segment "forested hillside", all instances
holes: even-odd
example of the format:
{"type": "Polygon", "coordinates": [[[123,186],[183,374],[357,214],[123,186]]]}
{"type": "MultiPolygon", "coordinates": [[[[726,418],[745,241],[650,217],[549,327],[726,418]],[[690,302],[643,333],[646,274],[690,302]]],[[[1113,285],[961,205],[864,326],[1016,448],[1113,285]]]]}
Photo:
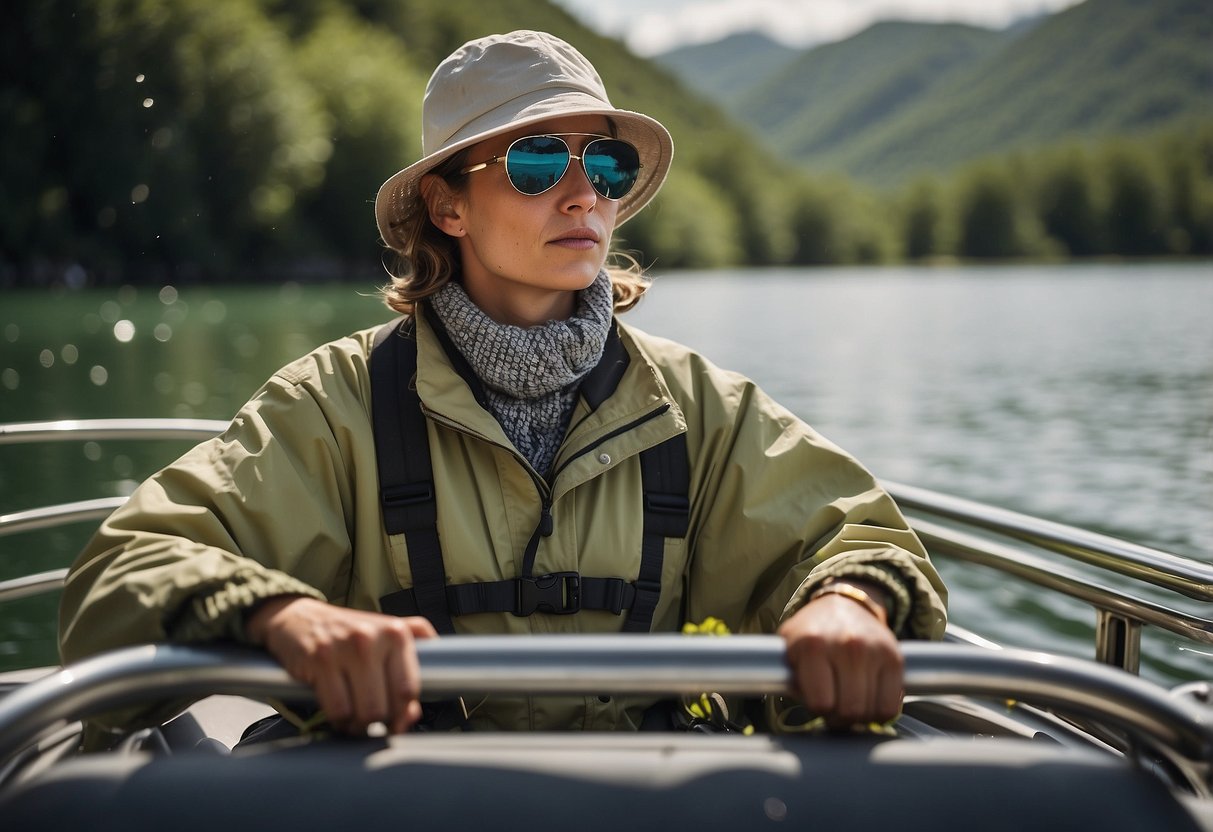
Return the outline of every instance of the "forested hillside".
{"type": "MultiPolygon", "coordinates": [[[[885,40],[879,66],[849,57],[845,48],[815,50],[830,83],[788,91],[784,104],[762,111],[781,120],[771,135],[795,135],[801,118],[816,158],[857,165],[868,185],[828,172],[829,164],[780,162],[761,131],[732,119],[665,70],[594,33],[545,0],[46,0],[14,0],[0,9],[0,286],[296,279],[379,279],[383,268],[371,206],[381,181],[419,156],[420,104],[425,82],[437,61],[468,38],[524,27],[547,29],[577,45],[599,68],[616,105],[649,113],[669,126],[677,148],[671,177],[652,207],[622,229],[617,243],[659,268],[886,262],[904,258],[1210,255],[1213,243],[1213,129],[1184,126],[1100,145],[1063,143],[1033,153],[987,158],[943,175],[894,187],[880,172],[892,157],[943,153],[951,121],[914,132],[924,102],[963,107],[972,91],[954,79],[992,61],[1001,35],[963,27],[876,27],[866,37],[885,40]],[[816,119],[792,114],[792,101],[822,112],[816,119]],[[938,66],[946,84],[923,69],[938,66]]],[[[1188,47],[1208,29],[1207,14],[1190,20],[1191,0],[1163,0],[1158,4],[1091,0],[1084,7],[1136,9],[1139,32],[1085,30],[1091,54],[1079,64],[1099,91],[1082,110],[1050,105],[1080,83],[1071,66],[1087,46],[1054,34],[991,77],[1006,86],[1004,75],[1036,89],[1005,89],[1008,115],[986,111],[963,131],[1013,136],[1065,115],[1075,122],[1121,124],[1128,113],[1166,124],[1188,111],[1190,85],[1212,59],[1188,47]],[[1160,21],[1173,28],[1174,47],[1161,58],[1150,46],[1160,37],[1160,21]],[[1128,87],[1120,65],[1154,82],[1128,87]]],[[[1002,48],[1003,54],[1052,30],[1061,14],[1002,48]]]]}
{"type": "Polygon", "coordinates": [[[911,112],[939,86],[960,75],[1007,40],[1002,33],[970,26],[890,22],[876,24],[848,41],[815,48],[752,91],[738,103],[735,112],[744,123],[752,124],[770,139],[772,145],[790,159],[833,170],[846,169],[831,158],[874,132],[883,132],[888,124],[911,112]]]}
{"type": "Polygon", "coordinates": [[[419,156],[420,104],[425,82],[435,63],[467,38],[524,27],[544,28],[575,43],[598,67],[617,106],[649,112],[668,124],[677,144],[677,168],[658,204],[625,229],[626,244],[669,266],[771,260],[787,254],[789,234],[766,221],[769,183],[795,180],[714,107],[687,94],[675,79],[632,55],[620,43],[596,35],[547,0],[443,0],[112,0],[21,0],[0,10],[0,116],[5,126],[0,157],[0,259],[7,282],[36,280],[41,270],[54,275],[64,263],[80,263],[98,281],[165,272],[181,276],[250,278],[282,270],[359,271],[378,268],[379,256],[371,206],[380,182],[419,156]]]}
{"type": "Polygon", "coordinates": [[[679,47],[655,57],[655,61],[681,79],[692,89],[697,91],[707,100],[717,102],[730,109],[767,79],[786,67],[800,56],[801,50],[781,44],[762,33],[749,32],[730,36],[716,42],[679,47]]]}
{"type": "MultiPolygon", "coordinates": [[[[1135,135],[1185,123],[1213,120],[1213,17],[1207,0],[1088,0],[1048,18],[1001,32],[947,24],[880,23],[842,42],[816,47],[739,94],[725,90],[719,100],[740,122],[751,125],[781,155],[807,169],[835,171],[875,184],[899,182],[924,171],[944,171],[977,157],[1071,140],[1135,135]]],[[[687,63],[686,54],[677,61],[658,60],[675,71],[687,63]]],[[[746,57],[731,50],[734,70],[746,65],[746,57]]],[[[713,50],[699,46],[701,57],[713,50]]]]}

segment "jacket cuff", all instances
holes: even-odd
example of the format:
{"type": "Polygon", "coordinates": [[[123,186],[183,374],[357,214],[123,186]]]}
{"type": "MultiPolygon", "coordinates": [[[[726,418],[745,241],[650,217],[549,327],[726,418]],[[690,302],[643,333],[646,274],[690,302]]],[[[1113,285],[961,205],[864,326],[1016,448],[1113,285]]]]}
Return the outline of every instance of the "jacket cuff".
{"type": "Polygon", "coordinates": [[[781,620],[785,620],[807,604],[813,593],[829,581],[849,578],[871,582],[887,590],[892,606],[888,622],[890,628],[898,638],[938,638],[942,636],[943,620],[935,611],[942,608],[942,602],[936,603],[935,594],[926,579],[915,580],[909,576],[918,576],[917,570],[907,570],[901,561],[905,556],[891,549],[887,554],[866,554],[861,558],[834,557],[822,564],[801,583],[786,606],[781,620]]]}
{"type": "Polygon", "coordinates": [[[309,585],[282,572],[269,570],[237,573],[220,586],[197,593],[184,604],[175,620],[165,627],[170,640],[177,642],[200,642],[220,640],[230,640],[245,644],[251,643],[245,627],[247,613],[260,603],[274,597],[286,595],[296,595],[326,600],[323,594],[309,585]]]}

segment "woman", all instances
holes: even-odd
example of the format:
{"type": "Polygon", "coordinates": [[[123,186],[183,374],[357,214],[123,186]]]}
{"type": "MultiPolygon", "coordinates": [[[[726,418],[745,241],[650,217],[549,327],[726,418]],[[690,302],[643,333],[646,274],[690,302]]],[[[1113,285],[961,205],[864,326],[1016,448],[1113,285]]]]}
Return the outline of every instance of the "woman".
{"type": "MultiPolygon", "coordinates": [[[[372,329],[329,344],[280,371],[237,415],[229,429],[150,479],[101,528],[71,571],[61,610],[62,652],[66,662],[122,643],[230,639],[264,646],[295,677],[311,685],[326,716],[340,730],[359,733],[376,721],[403,733],[422,717],[414,641],[437,633],[558,633],[678,630],[684,622],[715,616],[735,631],[777,631],[785,640],[797,690],[809,708],[843,724],[890,719],[900,708],[903,676],[897,637],[940,637],[944,623],[944,590],[925,553],[892,502],[862,467],[739,376],[721,370],[684,347],[634,331],[612,316],[636,302],[645,285],[636,273],[604,270],[613,231],[652,199],[668,171],[673,147],[666,128],[647,116],[613,108],[593,67],[568,44],[545,33],[522,31],[470,41],[437,67],[426,91],[422,159],[386,181],[375,203],[380,233],[404,264],[386,293],[389,305],[409,317],[380,340],[417,365],[387,397],[372,388],[372,367],[383,367],[372,329]],[[429,454],[431,519],[408,532],[383,527],[394,508],[379,467],[418,451],[429,454]],[[424,426],[404,434],[396,453],[377,456],[372,410],[413,389],[424,426]],[[684,469],[687,482],[666,485],[666,509],[654,502],[653,482],[684,469]],[[646,518],[666,510],[677,519],[654,532],[646,518]]],[[[638,726],[650,701],[591,696],[583,700],[495,699],[467,703],[466,725],[507,728],[626,728],[638,726]]]]}

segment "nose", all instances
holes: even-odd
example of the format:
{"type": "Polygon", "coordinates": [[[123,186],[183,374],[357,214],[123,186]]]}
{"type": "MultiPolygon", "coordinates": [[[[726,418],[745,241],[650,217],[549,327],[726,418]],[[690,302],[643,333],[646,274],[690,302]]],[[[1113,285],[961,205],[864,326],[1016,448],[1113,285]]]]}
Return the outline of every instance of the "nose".
{"type": "Polygon", "coordinates": [[[557,184],[562,210],[569,211],[580,209],[587,211],[593,210],[597,203],[599,195],[590,182],[582,162],[582,157],[575,154],[570,154],[569,166],[564,175],[557,184]]]}

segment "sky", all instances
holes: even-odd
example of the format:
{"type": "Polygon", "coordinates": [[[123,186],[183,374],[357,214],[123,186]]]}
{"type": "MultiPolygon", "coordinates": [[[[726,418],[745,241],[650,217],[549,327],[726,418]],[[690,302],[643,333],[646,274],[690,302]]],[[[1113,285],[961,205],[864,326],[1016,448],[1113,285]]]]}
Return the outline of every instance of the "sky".
{"type": "Polygon", "coordinates": [[[789,45],[801,47],[843,39],[879,20],[891,19],[930,22],[952,21],[997,28],[1027,16],[1054,12],[1074,4],[1079,0],[554,0],[589,26],[605,34],[624,39],[636,54],[653,55],[682,45],[715,41],[737,32],[759,30],[789,45]]]}

